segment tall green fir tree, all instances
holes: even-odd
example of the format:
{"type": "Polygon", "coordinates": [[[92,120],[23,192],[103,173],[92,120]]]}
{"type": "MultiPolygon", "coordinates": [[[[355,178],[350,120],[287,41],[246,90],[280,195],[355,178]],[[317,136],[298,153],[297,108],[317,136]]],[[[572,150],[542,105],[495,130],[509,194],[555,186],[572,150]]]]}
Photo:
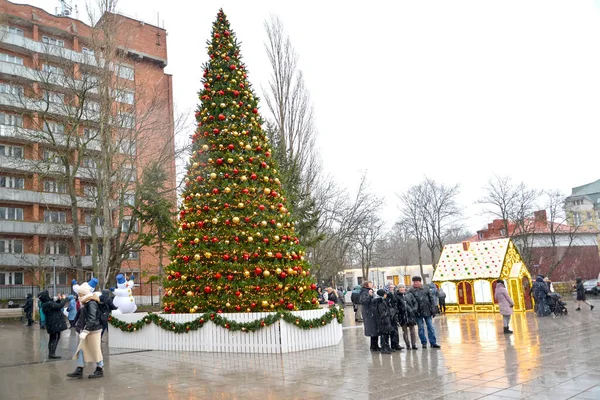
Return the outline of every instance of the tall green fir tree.
{"type": "Polygon", "coordinates": [[[260,117],[257,98],[247,78],[247,70],[240,54],[240,46],[225,14],[219,10],[208,45],[209,60],[203,67],[202,89],[199,93],[200,105],[196,113],[197,127],[192,137],[193,145],[192,155],[187,167],[186,183],[179,215],[178,230],[171,256],[171,263],[166,267],[164,285],[164,311],[173,313],[214,312],[256,312],[286,310],[302,310],[318,308],[315,280],[310,273],[311,267],[305,259],[305,252],[297,237],[294,219],[287,208],[285,192],[278,177],[277,166],[260,117]]]}

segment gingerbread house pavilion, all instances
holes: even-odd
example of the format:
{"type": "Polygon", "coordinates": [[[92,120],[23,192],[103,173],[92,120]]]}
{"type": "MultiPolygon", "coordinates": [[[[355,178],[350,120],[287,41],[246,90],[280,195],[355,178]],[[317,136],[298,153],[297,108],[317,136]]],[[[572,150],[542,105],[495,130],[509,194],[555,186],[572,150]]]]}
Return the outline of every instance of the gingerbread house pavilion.
{"type": "Polygon", "coordinates": [[[446,300],[447,312],[498,312],[498,305],[494,298],[495,285],[498,279],[504,280],[510,295],[515,302],[514,311],[530,311],[533,307],[530,295],[531,277],[516,247],[509,238],[474,242],[468,242],[446,245],[441,253],[438,265],[434,273],[433,283],[442,288],[447,295],[446,300]]]}

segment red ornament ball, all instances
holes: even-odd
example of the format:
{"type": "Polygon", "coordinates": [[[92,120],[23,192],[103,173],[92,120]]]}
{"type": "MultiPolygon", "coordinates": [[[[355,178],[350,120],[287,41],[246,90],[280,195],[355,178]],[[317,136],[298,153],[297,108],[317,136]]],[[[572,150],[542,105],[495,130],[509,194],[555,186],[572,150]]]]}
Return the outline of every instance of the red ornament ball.
{"type": "Polygon", "coordinates": [[[289,303],[287,306],[287,307],[289,310],[293,310],[294,309],[294,305],[293,303],[289,303]]]}
{"type": "Polygon", "coordinates": [[[208,294],[211,293],[212,290],[210,286],[206,286],[204,289],[204,292],[208,294]]]}

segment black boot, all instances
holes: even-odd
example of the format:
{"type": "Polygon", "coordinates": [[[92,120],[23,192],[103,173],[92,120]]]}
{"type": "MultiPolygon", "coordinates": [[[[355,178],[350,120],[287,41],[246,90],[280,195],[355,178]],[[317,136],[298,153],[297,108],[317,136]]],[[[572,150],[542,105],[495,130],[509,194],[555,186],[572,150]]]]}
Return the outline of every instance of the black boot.
{"type": "Polygon", "coordinates": [[[58,343],[58,341],[53,341],[49,343],[49,354],[48,358],[51,359],[61,359],[61,357],[60,356],[56,356],[55,354],[58,343]]]}
{"type": "Polygon", "coordinates": [[[380,348],[378,344],[378,337],[371,337],[371,341],[370,350],[373,351],[380,351],[380,348]]]}
{"type": "Polygon", "coordinates": [[[510,330],[509,329],[508,327],[504,327],[504,332],[502,333],[507,334],[511,334],[514,332],[510,330]]]}
{"type": "Polygon", "coordinates": [[[89,379],[102,378],[103,376],[103,369],[100,367],[96,367],[96,369],[93,373],[88,376],[89,379]]]}
{"type": "Polygon", "coordinates": [[[83,375],[83,367],[77,367],[75,371],[66,375],[70,378],[75,378],[82,379],[83,375]]]}
{"type": "Polygon", "coordinates": [[[381,349],[381,354],[391,354],[392,352],[392,350],[390,346],[387,343],[383,345],[381,349]]]}

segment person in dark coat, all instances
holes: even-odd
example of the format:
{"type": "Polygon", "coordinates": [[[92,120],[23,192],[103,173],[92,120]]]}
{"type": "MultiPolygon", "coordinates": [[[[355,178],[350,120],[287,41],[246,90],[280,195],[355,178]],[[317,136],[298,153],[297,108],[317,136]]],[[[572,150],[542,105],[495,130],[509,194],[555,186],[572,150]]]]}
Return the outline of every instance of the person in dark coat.
{"type": "Polygon", "coordinates": [[[594,306],[588,302],[586,297],[585,290],[585,289],[582,282],[582,278],[578,277],[576,280],[576,299],[578,302],[578,306],[575,311],[581,311],[581,304],[582,302],[586,304],[590,307],[590,311],[594,309],[594,306]]]}
{"type": "Polygon", "coordinates": [[[371,337],[370,351],[379,351],[381,350],[378,344],[378,335],[376,322],[371,307],[371,303],[373,300],[373,284],[370,280],[363,284],[360,295],[360,302],[362,309],[362,313],[364,324],[363,323],[364,331],[364,335],[371,337]]]}
{"type": "Polygon", "coordinates": [[[542,317],[550,314],[549,308],[546,299],[549,292],[548,287],[544,281],[544,277],[542,275],[538,275],[535,281],[532,286],[532,290],[533,296],[536,302],[536,313],[538,317],[542,317]]]}
{"type": "Polygon", "coordinates": [[[28,293],[26,297],[26,301],[24,307],[23,305],[23,310],[26,316],[27,322],[27,326],[32,326],[33,324],[33,298],[31,293],[28,293]]]}
{"type": "Polygon", "coordinates": [[[416,316],[418,328],[418,334],[423,348],[427,348],[427,340],[429,339],[430,346],[433,348],[442,348],[437,342],[434,326],[432,321],[436,311],[436,304],[430,289],[423,287],[421,276],[416,276],[412,278],[413,286],[410,290],[410,292],[414,297],[418,306],[416,316]],[[427,338],[425,335],[425,324],[427,327],[427,338]]]}
{"type": "Polygon", "coordinates": [[[418,306],[414,297],[411,293],[407,292],[404,284],[399,284],[397,288],[396,297],[396,302],[398,310],[398,320],[401,327],[402,327],[403,337],[407,350],[411,349],[418,350],[417,341],[417,336],[416,327],[417,323],[416,318],[416,313],[418,306]],[[410,335],[410,341],[409,338],[409,333],[410,335]]]}
{"type": "Polygon", "coordinates": [[[442,314],[445,314],[446,310],[446,304],[445,302],[446,298],[446,294],[443,289],[443,288],[440,287],[438,291],[439,308],[439,312],[442,314]]]}
{"type": "Polygon", "coordinates": [[[392,350],[390,344],[390,335],[394,328],[394,316],[390,306],[389,295],[390,294],[383,289],[379,289],[377,292],[378,297],[374,299],[370,302],[370,306],[378,333],[381,337],[381,354],[391,354],[392,350]]]}
{"type": "MultiPolygon", "coordinates": [[[[113,304],[113,300],[110,296],[110,291],[107,289],[103,289],[100,298],[99,296],[100,302],[100,312],[103,314],[107,313],[110,314],[114,310],[119,309],[113,304]]],[[[102,319],[102,330],[101,337],[104,333],[108,327],[108,323],[107,319],[102,319]]]]}
{"type": "Polygon", "coordinates": [[[50,337],[49,338],[48,346],[49,354],[48,358],[53,359],[60,359],[61,357],[55,354],[60,338],[61,331],[67,330],[67,326],[65,320],[62,310],[68,302],[66,298],[56,302],[51,299],[47,290],[45,290],[39,293],[39,298],[42,302],[42,311],[44,312],[46,320],[46,329],[50,337]]]}
{"type": "Polygon", "coordinates": [[[385,290],[387,294],[386,300],[388,303],[392,317],[392,324],[393,328],[390,334],[391,347],[392,351],[400,351],[404,348],[400,344],[399,334],[398,329],[399,322],[398,317],[398,309],[397,300],[395,294],[395,285],[392,283],[388,283],[385,290]]]}

